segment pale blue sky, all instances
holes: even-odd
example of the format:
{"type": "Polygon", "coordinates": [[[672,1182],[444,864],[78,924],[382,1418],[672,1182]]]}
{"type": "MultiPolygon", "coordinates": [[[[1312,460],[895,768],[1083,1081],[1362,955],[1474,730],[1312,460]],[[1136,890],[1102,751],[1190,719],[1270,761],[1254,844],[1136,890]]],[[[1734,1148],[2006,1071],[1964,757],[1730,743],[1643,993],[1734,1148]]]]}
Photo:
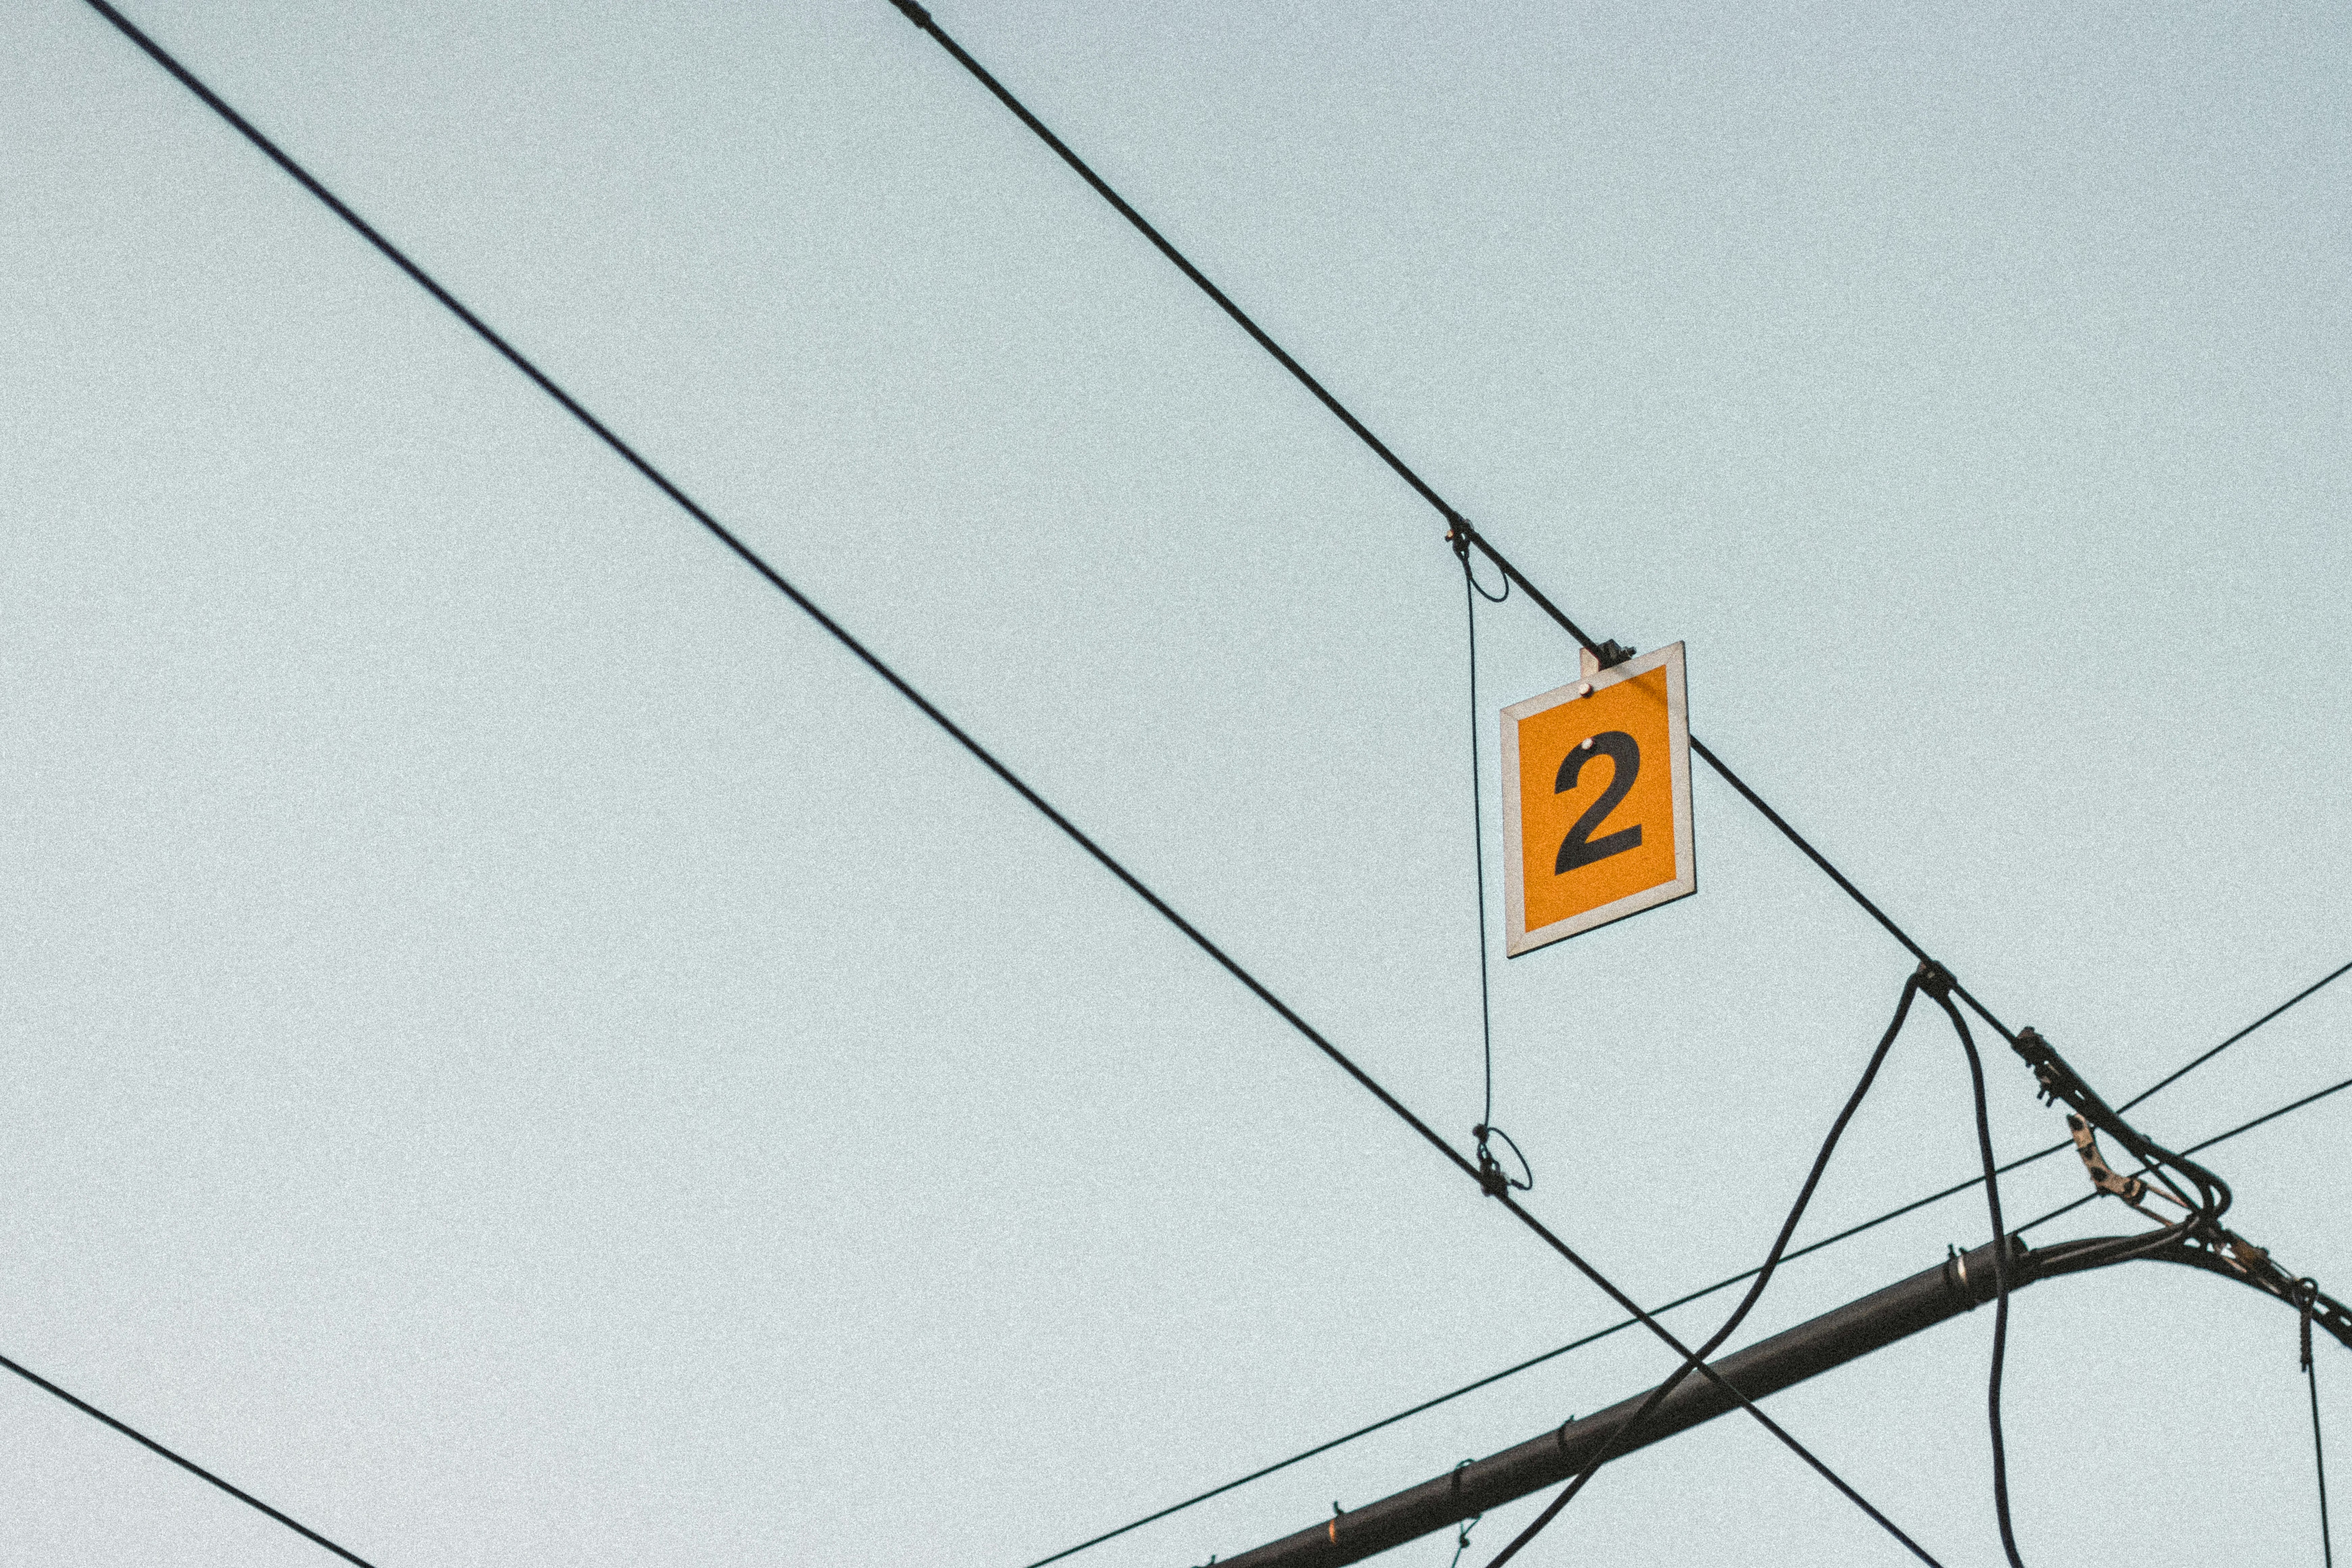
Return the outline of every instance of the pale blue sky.
{"type": "MultiPolygon", "coordinates": [[[[1613,1320],[1594,1292],[219,124],[84,6],[13,0],[0,58],[0,1347],[390,1567],[777,1561],[1011,1567],[1613,1320]]],[[[2113,1099],[2133,1092],[2349,957],[2347,161],[2352,31],[2338,7],[1325,6],[1078,7],[970,0],[939,16],[1598,636],[1688,644],[1693,725],[2013,1023],[2033,1023],[2113,1099]]],[[[142,4],[131,13],[1442,1130],[1479,1111],[1460,589],[1435,518],[884,0],[826,6],[142,4]]],[[[1909,963],[1725,788],[1697,784],[1700,894],[1506,966],[1497,961],[1497,1115],[1540,1177],[1534,1205],[1638,1297],[1661,1300],[1758,1260],[1909,963]]],[[[2009,1452],[2028,1561],[2317,1556],[2292,1314],[2205,1276],[2150,1266],[2041,1287],[2019,1299],[2009,1452]]],[[[1618,1466],[1523,1562],[1730,1564],[1900,1561],[1892,1545],[1751,1426],[1727,1420],[1618,1466]]],[[[0,1552],[13,1564],[310,1563],[315,1550],[21,1384],[0,1388],[0,1552]]],[[[1776,1414],[1951,1566],[1997,1562],[1980,1404],[1988,1313],[1782,1395],[1776,1414]]],[[[1640,1389],[1665,1355],[1631,1334],[1078,1558],[1104,1568],[1228,1555],[1640,1389]]],[[[1966,1174],[1974,1160],[1955,1047],[1923,1021],[1900,1047],[1816,1203],[1817,1235],[1966,1174]]],[[[2351,1094],[2216,1152],[2251,1236],[2343,1293],[2351,1094]]],[[[2327,993],[2153,1102],[2145,1125],[2189,1142],[2347,1075],[2352,991],[2327,993]]],[[[1790,1267],[1752,1324],[1770,1331],[1983,1239],[1981,1208],[1956,1202],[1790,1267]]],[[[1560,683],[1575,650],[1520,603],[1482,621],[1488,710],[1560,683]]],[[[1990,1059],[2000,1146],[2050,1141],[2060,1122],[2005,1056],[1990,1059]]],[[[2047,1163],[2010,1198],[2021,1217],[2081,1189],[2047,1163]]],[[[2352,1435],[2352,1361],[2329,1362],[2329,1419],[2352,1435]]],[[[1483,1561],[1534,1504],[1482,1525],[1483,1561]]]]}

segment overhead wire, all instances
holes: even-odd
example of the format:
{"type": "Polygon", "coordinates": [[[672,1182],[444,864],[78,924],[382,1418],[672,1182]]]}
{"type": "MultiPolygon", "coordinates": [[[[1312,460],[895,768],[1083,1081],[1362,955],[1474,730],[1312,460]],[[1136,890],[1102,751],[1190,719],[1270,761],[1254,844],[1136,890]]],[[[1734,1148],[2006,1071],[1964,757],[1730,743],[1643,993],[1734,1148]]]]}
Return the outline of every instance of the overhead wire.
{"type": "Polygon", "coordinates": [[[231,1497],[359,1568],[374,1568],[368,1561],[322,1533],[232,1483],[138,1429],[5,1356],[0,1356],[0,1367],[136,1442],[231,1497]]]}
{"type": "MultiPolygon", "coordinates": [[[[1024,1565],[1042,1568],[1160,1521],[1611,1337],[1637,1323],[1628,1316],[1604,1327],[1202,1491],[1024,1565]]],[[[2128,1110],[2202,1067],[2352,970],[2347,963],[2123,1103],[2128,1110]]],[[[1783,1254],[1783,1263],[1822,1251],[1909,1214],[1969,1191],[1986,1181],[1982,1173],[1783,1254]]],[[[2193,1155],[2352,1088],[2351,1078],[2275,1109],[2183,1151],[2193,1155]]],[[[1651,1308],[1658,1316],[1712,1296],[1756,1277],[1760,1270],[1751,1268],[1651,1308]]],[[[1997,1166],[1997,1173],[2006,1174],[2074,1147],[2069,1139],[1997,1166]]],[[[2096,1192],[2066,1204],[2017,1229],[2020,1235],[2094,1201],[2096,1192]]]]}
{"type": "MultiPolygon", "coordinates": [[[[1458,551],[1474,545],[1584,649],[1601,656],[1603,647],[1553,603],[1425,479],[1400,457],[1355,414],[951,36],[919,0],[888,0],[907,19],[938,44],[1319,402],[1447,523],[1446,542],[1458,551]]],[[[1918,961],[1930,962],[1930,954],[1709,748],[1693,735],[1690,747],[1918,961]]],[[[1955,992],[2007,1041],[2014,1037],[1982,1003],[1956,983],[1955,992]]]]}
{"type": "Polygon", "coordinates": [[[2311,1416],[2324,1568],[2332,1568],[2332,1536],[2328,1519],[2322,1423],[2312,1345],[2313,1308],[2317,1293],[2316,1280],[2305,1279],[2297,1281],[2303,1306],[2299,1332],[2300,1363],[2306,1378],[2311,1416]]]}
{"type": "MultiPolygon", "coordinates": [[[[106,0],[84,2],[493,349],[609,448],[916,708],[1394,1114],[1610,1299],[1629,1312],[1678,1356],[1688,1356],[1687,1347],[1601,1272],[1497,1184],[1239,963],[1048,801],[636,450],[136,25],[106,0]]],[[[1704,1363],[1698,1369],[1762,1426],[1922,1560],[1933,1563],[1898,1527],[1741,1392],[1704,1363]]]]}

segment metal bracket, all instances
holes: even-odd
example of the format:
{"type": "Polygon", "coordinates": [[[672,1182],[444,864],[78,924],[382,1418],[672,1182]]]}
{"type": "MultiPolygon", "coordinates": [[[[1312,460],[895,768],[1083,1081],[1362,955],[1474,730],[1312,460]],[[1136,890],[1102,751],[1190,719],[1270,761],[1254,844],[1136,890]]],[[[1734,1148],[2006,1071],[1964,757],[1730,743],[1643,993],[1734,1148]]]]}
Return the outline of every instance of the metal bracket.
{"type": "Polygon", "coordinates": [[[1602,641],[1598,649],[1588,648],[1580,649],[1580,675],[1587,678],[1626,662],[1635,657],[1637,650],[1610,639],[1602,641]]]}
{"type": "Polygon", "coordinates": [[[2070,1113],[2066,1119],[2075,1147],[2095,1189],[2118,1196],[2134,1207],[2141,1207],[2141,1200],[2148,1192],[2147,1184],[2139,1177],[2120,1175],[2105,1162],[2097,1143],[2095,1132],[2081,1115],[2070,1113]]]}

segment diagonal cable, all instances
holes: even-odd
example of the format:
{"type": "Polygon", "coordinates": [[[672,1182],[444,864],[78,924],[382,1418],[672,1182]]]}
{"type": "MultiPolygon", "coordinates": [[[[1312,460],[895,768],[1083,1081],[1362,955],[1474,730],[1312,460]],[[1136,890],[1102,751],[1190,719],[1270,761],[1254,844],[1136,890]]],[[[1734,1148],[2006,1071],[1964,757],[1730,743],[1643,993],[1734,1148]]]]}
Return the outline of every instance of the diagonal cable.
{"type": "Polygon", "coordinates": [[[373,1568],[367,1560],[178,1453],[160,1442],[12,1360],[0,1355],[0,1367],[131,1439],[209,1484],[359,1568],[373,1568]]]}

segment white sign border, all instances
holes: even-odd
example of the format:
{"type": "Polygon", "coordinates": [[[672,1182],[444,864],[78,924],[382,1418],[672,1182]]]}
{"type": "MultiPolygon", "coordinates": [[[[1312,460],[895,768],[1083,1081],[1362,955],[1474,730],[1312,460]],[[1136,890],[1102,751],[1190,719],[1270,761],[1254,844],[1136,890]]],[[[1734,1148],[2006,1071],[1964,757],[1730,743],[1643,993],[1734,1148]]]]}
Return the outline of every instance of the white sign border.
{"type": "Polygon", "coordinates": [[[1506,957],[1516,957],[1696,892],[1684,643],[1677,642],[1501,710],[1501,767],[1506,868],[1506,957]],[[1523,720],[1664,667],[1667,672],[1669,759],[1676,849],[1675,879],[1532,931],[1527,931],[1519,798],[1518,723],[1523,720]]]}

